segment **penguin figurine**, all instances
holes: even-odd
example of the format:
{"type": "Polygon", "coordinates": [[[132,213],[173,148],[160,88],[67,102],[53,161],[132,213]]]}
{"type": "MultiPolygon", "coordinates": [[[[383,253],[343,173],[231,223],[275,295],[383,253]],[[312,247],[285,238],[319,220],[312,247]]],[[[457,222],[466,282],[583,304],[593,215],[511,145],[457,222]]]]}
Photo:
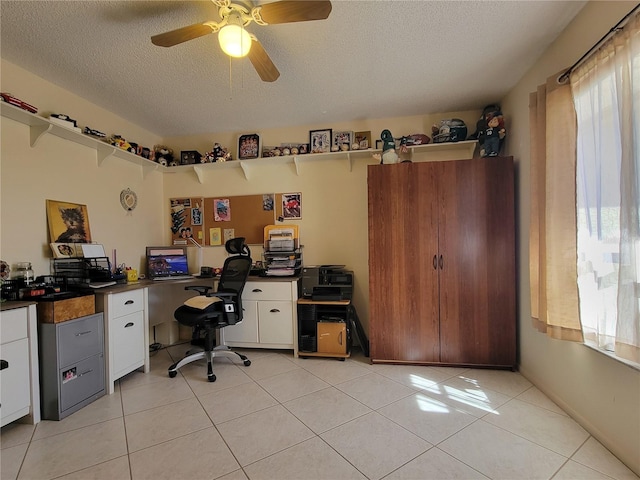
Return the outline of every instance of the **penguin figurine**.
{"type": "Polygon", "coordinates": [[[395,142],[393,137],[391,133],[387,128],[381,132],[381,139],[383,143],[382,150],[382,154],[375,154],[374,158],[380,160],[380,164],[394,164],[398,163],[398,155],[395,149],[395,142]]]}

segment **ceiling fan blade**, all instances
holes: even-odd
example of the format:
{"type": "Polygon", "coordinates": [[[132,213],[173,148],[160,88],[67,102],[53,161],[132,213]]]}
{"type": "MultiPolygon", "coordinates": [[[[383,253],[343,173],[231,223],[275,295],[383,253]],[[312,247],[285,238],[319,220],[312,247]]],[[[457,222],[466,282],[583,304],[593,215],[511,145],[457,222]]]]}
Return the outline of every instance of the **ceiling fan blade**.
{"type": "Polygon", "coordinates": [[[151,40],[154,45],[165,47],[169,47],[194,39],[204,36],[213,32],[213,30],[209,24],[203,23],[199,23],[156,35],[151,37],[151,40]]]}
{"type": "Polygon", "coordinates": [[[332,10],[332,6],[330,0],[306,0],[302,1],[290,0],[283,0],[283,1],[262,5],[259,9],[260,16],[265,23],[270,24],[277,24],[326,19],[332,10]]]}
{"type": "Polygon", "coordinates": [[[261,44],[256,38],[252,38],[252,44],[248,56],[253,66],[262,80],[266,82],[273,82],[279,78],[280,74],[267,53],[264,49],[261,44]]]}

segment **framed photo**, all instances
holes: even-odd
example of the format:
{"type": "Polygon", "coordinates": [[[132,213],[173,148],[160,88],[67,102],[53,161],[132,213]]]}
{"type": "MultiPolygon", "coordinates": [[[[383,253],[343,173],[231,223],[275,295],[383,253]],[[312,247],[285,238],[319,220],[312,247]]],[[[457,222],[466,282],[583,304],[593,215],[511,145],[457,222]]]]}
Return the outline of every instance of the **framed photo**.
{"type": "Polygon", "coordinates": [[[240,136],[238,142],[238,159],[242,160],[259,158],[261,153],[260,135],[256,134],[246,134],[240,136]]]}
{"type": "Polygon", "coordinates": [[[352,144],[354,140],[354,133],[351,131],[337,131],[333,132],[332,139],[332,146],[337,147],[337,151],[343,149],[342,145],[347,145],[346,149],[350,149],[352,144]]]}
{"type": "Polygon", "coordinates": [[[332,129],[325,129],[321,130],[310,130],[310,153],[325,153],[331,151],[332,133],[332,129]]]}
{"type": "Polygon", "coordinates": [[[91,237],[88,214],[86,205],[50,200],[46,200],[47,216],[51,243],[91,243],[91,237]]]}
{"type": "Polygon", "coordinates": [[[354,137],[354,142],[358,144],[360,150],[372,148],[371,135],[371,131],[363,131],[361,132],[355,132],[354,137]]]}
{"type": "Polygon", "coordinates": [[[53,258],[72,258],[76,257],[76,244],[70,243],[50,243],[53,255],[53,258]]]}
{"type": "Polygon", "coordinates": [[[384,142],[381,140],[376,140],[376,148],[377,150],[381,150],[383,147],[384,142]]]}

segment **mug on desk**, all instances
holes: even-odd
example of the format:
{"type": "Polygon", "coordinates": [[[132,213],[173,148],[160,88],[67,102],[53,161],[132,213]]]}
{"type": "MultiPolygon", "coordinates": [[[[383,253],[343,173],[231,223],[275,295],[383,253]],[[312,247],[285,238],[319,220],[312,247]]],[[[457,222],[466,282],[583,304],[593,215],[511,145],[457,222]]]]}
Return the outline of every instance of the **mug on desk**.
{"type": "Polygon", "coordinates": [[[126,269],[127,277],[127,282],[134,282],[138,281],[138,276],[137,269],[128,269],[127,271],[126,269]]]}

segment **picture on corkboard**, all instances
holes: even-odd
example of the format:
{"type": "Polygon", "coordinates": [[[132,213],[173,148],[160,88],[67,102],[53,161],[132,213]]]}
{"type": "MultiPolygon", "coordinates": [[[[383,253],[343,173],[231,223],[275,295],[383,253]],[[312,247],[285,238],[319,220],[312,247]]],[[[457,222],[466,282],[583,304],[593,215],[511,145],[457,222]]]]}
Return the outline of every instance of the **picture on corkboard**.
{"type": "Polygon", "coordinates": [[[91,237],[87,207],[84,205],[74,203],[50,200],[46,200],[46,206],[50,238],[52,243],[91,243],[91,237]]]}
{"type": "Polygon", "coordinates": [[[290,193],[282,194],[282,210],[284,219],[301,219],[301,212],[302,208],[301,193],[290,193]]]}
{"type": "Polygon", "coordinates": [[[215,209],[214,214],[214,218],[216,222],[231,221],[231,217],[230,204],[228,197],[227,199],[214,199],[214,207],[215,209]]]}

